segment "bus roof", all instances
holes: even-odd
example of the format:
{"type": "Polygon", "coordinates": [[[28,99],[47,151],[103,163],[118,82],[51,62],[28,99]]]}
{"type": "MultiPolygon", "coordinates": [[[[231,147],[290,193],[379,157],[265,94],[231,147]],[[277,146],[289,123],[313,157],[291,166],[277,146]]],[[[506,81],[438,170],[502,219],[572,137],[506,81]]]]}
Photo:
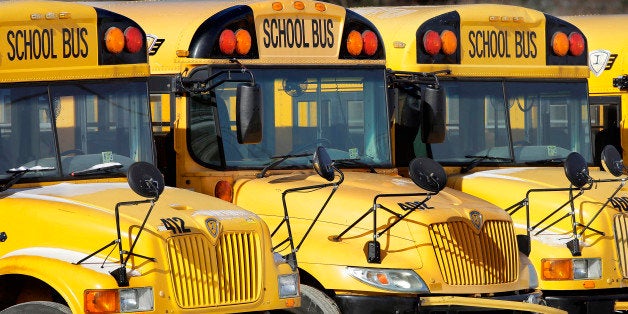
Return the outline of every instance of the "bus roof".
{"type": "MultiPolygon", "coordinates": [[[[334,51],[323,56],[309,51],[294,49],[290,49],[278,55],[272,55],[273,52],[282,49],[260,49],[259,59],[247,59],[245,64],[329,64],[332,56],[335,64],[355,64],[356,60],[341,60],[337,57],[347,11],[344,7],[324,2],[325,10],[321,13],[314,8],[314,1],[302,0],[306,4],[304,9],[298,10],[292,7],[292,1],[284,1],[281,12],[272,9],[272,4],[280,1],[257,0],[253,1],[195,1],[117,1],[89,2],[90,5],[107,9],[128,16],[138,22],[146,32],[149,37],[154,35],[155,44],[149,49],[151,68],[151,73],[156,74],[174,73],[181,71],[182,63],[197,64],[208,64],[206,59],[176,58],[188,52],[195,34],[201,25],[221,11],[238,6],[246,6],[251,8],[256,17],[271,17],[278,14],[291,14],[295,20],[309,17],[313,19],[333,19],[335,24],[333,30],[334,41],[339,44],[334,46],[334,51]]],[[[255,21],[256,26],[257,38],[261,38],[263,31],[259,21],[255,21]]],[[[361,60],[361,62],[384,65],[383,57],[379,60],[361,60]]],[[[222,60],[212,59],[212,63],[230,63],[227,59],[222,60]]]]}
{"type": "Polygon", "coordinates": [[[615,93],[619,91],[617,87],[613,87],[613,79],[623,75],[628,74],[628,62],[626,59],[628,51],[628,35],[622,35],[624,31],[623,27],[628,24],[628,14],[615,14],[613,15],[591,15],[569,16],[560,17],[579,27],[587,37],[589,46],[589,67],[592,73],[589,80],[589,89],[592,94],[601,93],[615,93]]]}
{"type": "MultiPolygon", "coordinates": [[[[357,7],[352,9],[372,21],[381,33],[387,54],[387,66],[395,70],[405,71],[428,72],[449,69],[454,76],[492,77],[496,76],[513,77],[528,77],[532,75],[543,78],[564,77],[584,78],[589,75],[585,66],[566,63],[558,69],[547,66],[545,47],[548,41],[545,28],[548,15],[536,10],[518,6],[495,4],[467,4],[463,5],[378,7],[357,7]],[[447,64],[435,62],[418,64],[417,40],[422,44],[418,36],[419,30],[431,24],[440,24],[458,28],[457,40],[460,51],[459,62],[447,64]]],[[[555,19],[564,28],[568,23],[555,19]]]]}

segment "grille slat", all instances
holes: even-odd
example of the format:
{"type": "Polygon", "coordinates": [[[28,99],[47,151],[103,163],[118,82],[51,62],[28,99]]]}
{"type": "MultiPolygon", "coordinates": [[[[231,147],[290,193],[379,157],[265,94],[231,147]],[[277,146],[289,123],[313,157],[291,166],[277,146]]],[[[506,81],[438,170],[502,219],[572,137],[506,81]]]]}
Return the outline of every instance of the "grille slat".
{"type": "Polygon", "coordinates": [[[518,273],[518,256],[514,231],[511,223],[507,221],[486,221],[478,235],[467,222],[459,221],[454,221],[430,225],[430,236],[438,263],[445,282],[452,285],[480,285],[505,283],[516,281],[518,273]]]}
{"type": "Polygon", "coordinates": [[[220,236],[215,247],[211,245],[209,241],[205,236],[197,234],[173,237],[168,240],[168,250],[171,268],[171,276],[174,290],[178,304],[183,308],[193,308],[230,305],[254,302],[260,298],[262,278],[257,278],[262,275],[260,270],[262,262],[259,236],[253,232],[243,232],[241,233],[225,233],[220,236]]]}
{"type": "Polygon", "coordinates": [[[628,216],[625,214],[617,214],[614,218],[614,229],[615,239],[617,247],[617,253],[622,274],[623,278],[628,278],[628,216]]]}

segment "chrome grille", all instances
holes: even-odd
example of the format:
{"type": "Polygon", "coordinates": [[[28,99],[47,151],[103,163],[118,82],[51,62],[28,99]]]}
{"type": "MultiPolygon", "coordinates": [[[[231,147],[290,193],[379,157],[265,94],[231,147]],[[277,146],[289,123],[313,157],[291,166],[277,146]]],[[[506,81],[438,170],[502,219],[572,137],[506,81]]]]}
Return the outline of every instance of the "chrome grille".
{"type": "Polygon", "coordinates": [[[516,240],[512,224],[507,221],[486,221],[480,232],[476,233],[471,225],[462,221],[454,221],[430,225],[430,234],[432,243],[441,272],[446,283],[453,285],[480,285],[505,283],[516,281],[518,273],[518,256],[516,240]]]}
{"type": "Polygon", "coordinates": [[[253,232],[243,232],[241,233],[223,233],[218,240],[217,245],[213,247],[205,236],[197,234],[173,237],[168,240],[168,250],[170,261],[172,282],[178,304],[183,308],[192,308],[229,305],[254,302],[259,299],[262,283],[262,266],[261,247],[259,236],[253,232]]]}
{"type": "Polygon", "coordinates": [[[617,247],[617,253],[621,271],[624,278],[628,278],[628,216],[625,214],[617,214],[614,218],[614,229],[615,239],[617,247]]]}

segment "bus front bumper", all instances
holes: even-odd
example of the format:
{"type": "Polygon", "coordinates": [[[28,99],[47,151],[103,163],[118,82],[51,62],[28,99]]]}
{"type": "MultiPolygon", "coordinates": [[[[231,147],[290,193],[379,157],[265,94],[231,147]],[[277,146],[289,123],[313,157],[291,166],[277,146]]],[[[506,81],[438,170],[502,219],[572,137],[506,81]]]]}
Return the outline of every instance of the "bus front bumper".
{"type": "Polygon", "coordinates": [[[450,312],[454,313],[460,311],[472,311],[485,312],[493,310],[507,310],[553,314],[568,313],[559,309],[542,305],[520,301],[489,298],[480,298],[453,296],[435,296],[415,298],[407,297],[381,296],[368,296],[338,295],[334,298],[340,307],[343,314],[372,313],[392,313],[397,314],[418,313],[423,310],[428,311],[450,312]]]}

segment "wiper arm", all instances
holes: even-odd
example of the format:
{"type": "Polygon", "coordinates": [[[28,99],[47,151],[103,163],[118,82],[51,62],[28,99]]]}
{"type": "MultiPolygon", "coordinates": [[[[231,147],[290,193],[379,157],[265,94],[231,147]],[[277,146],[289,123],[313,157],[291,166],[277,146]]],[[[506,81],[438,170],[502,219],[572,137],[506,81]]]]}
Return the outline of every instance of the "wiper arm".
{"type": "Polygon", "coordinates": [[[357,159],[336,159],[338,160],[333,160],[334,164],[337,165],[346,165],[344,166],[351,165],[355,165],[367,167],[369,168],[370,173],[376,173],[375,169],[372,165],[362,162],[357,159]]]}
{"type": "Polygon", "coordinates": [[[82,170],[73,172],[69,175],[74,176],[83,176],[98,173],[105,173],[112,172],[123,167],[123,165],[117,162],[111,162],[107,163],[97,164],[89,168],[82,170]]]}
{"type": "Polygon", "coordinates": [[[7,182],[0,186],[0,192],[4,191],[8,189],[13,185],[27,173],[31,172],[48,171],[54,170],[57,168],[53,167],[35,166],[29,168],[22,166],[17,168],[12,168],[6,171],[6,172],[11,174],[7,182]]]}
{"type": "Polygon", "coordinates": [[[470,163],[465,166],[464,165],[461,169],[461,173],[466,173],[472,169],[476,166],[481,162],[485,160],[494,160],[503,161],[514,162],[513,158],[498,157],[486,155],[466,155],[465,158],[472,158],[474,159],[470,161],[470,163]]]}
{"type": "Polygon", "coordinates": [[[291,154],[271,157],[272,159],[279,158],[279,159],[263,168],[259,174],[258,173],[257,178],[263,178],[268,170],[272,169],[280,164],[286,160],[290,158],[303,157],[305,157],[313,155],[313,153],[307,153],[295,154],[291,154]]]}
{"type": "Polygon", "coordinates": [[[565,157],[561,157],[559,158],[553,158],[545,159],[530,161],[526,161],[525,164],[530,165],[555,165],[564,163],[566,159],[565,157]]]}

